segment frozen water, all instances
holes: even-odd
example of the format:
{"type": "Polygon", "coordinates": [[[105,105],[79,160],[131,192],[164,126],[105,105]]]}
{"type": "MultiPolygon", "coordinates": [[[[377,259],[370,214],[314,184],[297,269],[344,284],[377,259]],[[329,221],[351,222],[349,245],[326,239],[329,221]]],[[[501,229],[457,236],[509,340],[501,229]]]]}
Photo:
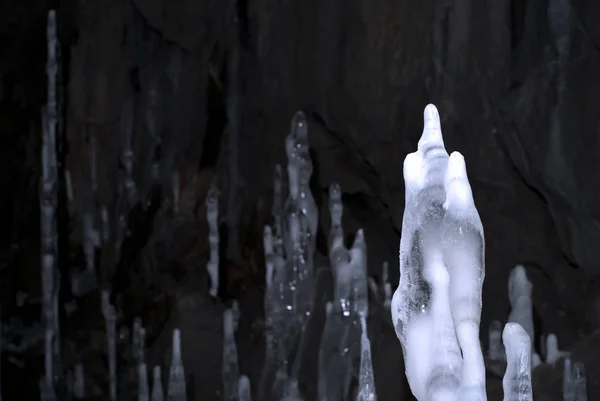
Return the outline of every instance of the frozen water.
{"type": "Polygon", "coordinates": [[[485,369],[478,335],[481,310],[481,290],[484,274],[484,243],[482,225],[474,204],[463,157],[456,151],[449,157],[444,146],[438,112],[434,105],[428,105],[424,112],[424,128],[416,152],[407,155],[404,162],[405,196],[405,208],[400,246],[400,282],[392,300],[392,318],[396,333],[401,342],[405,359],[407,377],[412,391],[418,400],[485,400],[485,369]]]}

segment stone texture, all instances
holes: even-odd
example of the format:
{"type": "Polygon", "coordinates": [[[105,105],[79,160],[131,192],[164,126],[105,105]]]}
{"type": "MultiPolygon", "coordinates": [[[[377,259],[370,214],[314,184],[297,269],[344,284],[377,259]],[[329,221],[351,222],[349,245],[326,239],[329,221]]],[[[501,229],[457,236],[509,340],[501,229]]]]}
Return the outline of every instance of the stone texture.
{"type": "MultiPolygon", "coordinates": [[[[534,286],[534,302],[543,332],[555,332],[566,345],[575,342],[600,326],[598,279],[600,275],[600,187],[594,183],[600,167],[597,114],[599,81],[600,3],[589,1],[442,1],[430,2],[368,0],[263,0],[249,1],[71,0],[58,3],[66,89],[63,166],[71,172],[74,199],[61,227],[66,270],[81,265],[81,214],[101,204],[113,209],[118,200],[119,142],[124,104],[134,99],[134,175],[143,203],[128,216],[135,234],[121,256],[105,250],[102,254],[102,277],[115,277],[113,283],[126,302],[123,325],[150,305],[155,293],[163,295],[160,310],[171,310],[170,300],[191,275],[205,285],[203,268],[207,255],[203,202],[207,187],[215,181],[223,191],[222,215],[240,216],[240,257],[223,261],[222,271],[228,282],[221,299],[240,297],[251,321],[259,317],[262,271],[260,222],[267,222],[274,164],[284,161],[284,138],[295,110],[307,111],[315,170],[312,186],[321,211],[320,251],[328,228],[326,187],[335,180],[343,186],[345,207],[344,224],[349,234],[364,226],[369,250],[369,273],[378,276],[382,261],[389,260],[392,279],[397,280],[397,252],[404,200],[401,161],[414,148],[422,128],[422,109],[430,101],[439,107],[447,148],[464,153],[475,198],[485,228],[487,264],[482,333],[492,320],[507,318],[507,274],[516,263],[524,263],[534,286]],[[182,213],[174,223],[170,212],[170,179],[175,170],[181,175],[182,213]],[[96,136],[98,192],[90,199],[90,135],[96,136]],[[162,201],[155,201],[150,178],[153,157],[161,157],[162,201]],[[570,35],[564,60],[555,36],[558,27],[570,35]],[[568,21],[549,20],[549,7],[570,13],[568,21]],[[231,168],[240,171],[236,187],[232,189],[231,168]],[[231,72],[234,56],[239,57],[237,74],[231,72]],[[139,283],[154,283],[152,291],[139,283]]],[[[21,313],[14,304],[16,290],[37,291],[37,190],[40,108],[45,96],[43,68],[45,4],[30,0],[0,10],[3,41],[0,60],[0,130],[3,183],[2,218],[0,265],[3,316],[21,313]]],[[[375,369],[393,365],[398,374],[378,375],[383,401],[402,398],[406,391],[399,360],[398,346],[373,334],[375,369]]],[[[155,341],[167,317],[152,320],[155,341]]],[[[243,346],[248,358],[261,354],[250,345],[243,346]]],[[[184,348],[198,334],[183,333],[184,348]]]]}

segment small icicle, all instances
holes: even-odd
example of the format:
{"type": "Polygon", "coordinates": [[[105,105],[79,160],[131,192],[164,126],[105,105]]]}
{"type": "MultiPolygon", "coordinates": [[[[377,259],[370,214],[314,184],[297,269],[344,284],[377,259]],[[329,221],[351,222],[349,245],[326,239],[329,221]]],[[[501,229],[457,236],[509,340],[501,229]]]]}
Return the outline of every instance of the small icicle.
{"type": "Polygon", "coordinates": [[[392,289],[391,284],[389,281],[389,263],[386,261],[384,261],[382,267],[382,277],[381,279],[382,291],[384,298],[384,307],[389,309],[391,305],[392,293],[392,289]]]}
{"type": "Polygon", "coordinates": [[[559,360],[560,358],[568,356],[569,352],[559,350],[558,345],[558,341],[556,336],[554,333],[550,333],[546,338],[546,363],[552,364],[559,360]]]}
{"type": "Polygon", "coordinates": [[[147,367],[145,363],[139,363],[138,366],[138,401],[149,401],[149,391],[148,376],[147,367]]]}
{"type": "Polygon", "coordinates": [[[212,297],[216,297],[218,292],[219,280],[219,240],[220,242],[218,227],[218,213],[219,191],[215,186],[211,186],[206,198],[206,215],[209,228],[210,258],[209,262],[207,264],[207,269],[209,273],[211,281],[211,284],[209,292],[212,297]]]}
{"type": "Polygon", "coordinates": [[[223,401],[235,401],[238,396],[238,383],[239,377],[237,348],[235,336],[235,331],[237,330],[238,314],[236,303],[231,309],[225,310],[223,317],[223,372],[222,376],[223,380],[223,401]]]}
{"type": "Polygon", "coordinates": [[[85,380],[83,364],[78,362],[75,366],[74,371],[73,396],[74,395],[76,399],[81,400],[85,398],[85,380]]]}
{"type": "Polygon", "coordinates": [[[575,401],[588,401],[587,390],[587,381],[584,366],[582,362],[575,362],[573,365],[573,375],[575,391],[575,401]]]}
{"type": "Polygon", "coordinates": [[[368,336],[366,320],[364,313],[360,318],[361,328],[362,328],[361,341],[361,355],[359,379],[359,387],[356,401],[376,401],[377,399],[375,388],[375,384],[373,372],[371,353],[371,345],[368,336]]]}
{"type": "Polygon", "coordinates": [[[180,191],[181,193],[180,184],[180,176],[178,171],[174,171],[171,178],[173,197],[173,210],[175,214],[178,214],[180,210],[180,191]]]}
{"type": "Polygon", "coordinates": [[[239,377],[238,388],[238,397],[239,401],[251,401],[250,381],[249,380],[247,376],[243,375],[239,377]]]}
{"type": "Polygon", "coordinates": [[[488,353],[488,359],[495,361],[501,361],[506,360],[506,356],[503,348],[502,341],[502,325],[499,321],[495,320],[490,324],[488,335],[489,344],[488,353]]]}
{"type": "Polygon", "coordinates": [[[160,365],[153,368],[153,384],[151,397],[151,401],[164,401],[164,392],[162,384],[161,369],[160,365]]]}
{"type": "Polygon", "coordinates": [[[168,393],[167,397],[168,401],[187,401],[186,385],[184,369],[181,352],[181,346],[180,329],[173,329],[172,346],[172,357],[170,369],[168,388],[168,393]]]}
{"type": "Polygon", "coordinates": [[[110,295],[108,291],[104,290],[101,294],[102,300],[102,311],[106,324],[107,350],[109,369],[109,395],[111,401],[117,401],[117,386],[116,363],[116,315],[115,308],[110,303],[110,295]]]}

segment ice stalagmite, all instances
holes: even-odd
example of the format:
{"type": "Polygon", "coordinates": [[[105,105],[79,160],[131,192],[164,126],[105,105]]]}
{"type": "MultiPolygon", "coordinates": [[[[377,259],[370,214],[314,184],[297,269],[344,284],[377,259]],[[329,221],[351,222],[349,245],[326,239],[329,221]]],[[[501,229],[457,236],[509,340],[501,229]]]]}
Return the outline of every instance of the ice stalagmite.
{"type": "Polygon", "coordinates": [[[77,363],[75,366],[74,373],[73,394],[75,398],[80,400],[85,398],[85,382],[84,369],[82,363],[77,363]]]}
{"type": "Polygon", "coordinates": [[[138,401],[149,401],[149,395],[150,397],[148,378],[147,365],[141,362],[138,366],[138,401]]]}
{"type": "Polygon", "coordinates": [[[101,301],[102,313],[104,317],[106,326],[107,351],[108,361],[109,383],[109,396],[111,401],[117,401],[117,374],[116,370],[117,366],[116,351],[116,312],[114,306],[110,304],[110,294],[107,290],[101,292],[101,301]]]}
{"type": "Polygon", "coordinates": [[[57,107],[58,43],[56,10],[49,10],[47,18],[47,28],[46,32],[47,46],[47,62],[46,66],[47,86],[47,102],[42,111],[42,147],[41,151],[42,167],[39,192],[40,198],[41,269],[42,285],[42,320],[44,324],[45,334],[44,357],[45,376],[40,385],[41,394],[42,398],[53,400],[56,396],[55,391],[56,380],[61,378],[60,353],[60,337],[58,319],[58,290],[60,281],[58,266],[58,237],[56,217],[56,212],[58,205],[58,173],[57,150],[57,129],[59,122],[57,107]]]}
{"type": "Polygon", "coordinates": [[[218,211],[219,191],[215,186],[211,186],[206,198],[206,215],[209,228],[210,258],[207,264],[207,269],[210,276],[211,284],[209,292],[212,297],[216,297],[218,292],[219,280],[219,242],[218,219],[218,211]]]}
{"type": "Polygon", "coordinates": [[[238,386],[238,401],[251,401],[250,382],[247,376],[243,375],[239,377],[238,386]]]}
{"type": "Polygon", "coordinates": [[[172,353],[168,384],[167,393],[167,401],[187,401],[187,394],[185,374],[182,358],[181,345],[181,334],[179,329],[174,329],[172,336],[172,347],[171,351],[172,353]]]}
{"type": "Polygon", "coordinates": [[[288,314],[286,299],[287,278],[283,259],[275,251],[273,234],[270,226],[264,226],[264,246],[266,266],[266,275],[265,279],[266,285],[264,305],[265,313],[265,332],[266,352],[259,387],[259,399],[263,401],[272,397],[278,399],[287,378],[286,366],[282,343],[285,333],[285,326],[288,314]]]}
{"type": "Polygon", "coordinates": [[[495,361],[501,361],[506,359],[502,343],[502,326],[500,322],[495,319],[491,324],[489,328],[488,335],[489,346],[488,351],[488,359],[495,361]]]}
{"type": "Polygon", "coordinates": [[[336,401],[346,400],[349,396],[350,384],[354,374],[358,369],[356,362],[360,357],[360,343],[361,333],[360,316],[366,316],[368,312],[368,291],[366,271],[366,247],[363,231],[359,230],[356,235],[354,243],[350,250],[345,248],[343,240],[344,233],[341,225],[342,207],[340,186],[334,183],[330,188],[330,196],[331,230],[329,236],[329,256],[334,278],[334,290],[333,301],[329,304],[319,352],[319,365],[318,394],[319,400],[336,401]]]}
{"type": "Polygon", "coordinates": [[[238,396],[238,384],[239,378],[238,361],[237,348],[235,334],[237,329],[239,313],[236,302],[231,308],[224,311],[223,318],[223,401],[236,401],[238,396]]]}
{"type": "Polygon", "coordinates": [[[560,359],[560,358],[568,356],[569,352],[559,350],[558,345],[558,339],[554,333],[550,333],[546,338],[546,350],[545,363],[550,363],[550,364],[554,363],[560,359]]]}
{"type": "Polygon", "coordinates": [[[506,350],[507,368],[503,379],[504,401],[532,401],[531,374],[531,341],[527,332],[518,323],[507,323],[503,332],[503,342],[506,350]]]}
{"type": "Polygon", "coordinates": [[[530,337],[530,339],[533,343],[534,335],[532,301],[532,284],[528,279],[525,269],[521,264],[514,267],[509,276],[508,289],[509,300],[511,305],[511,310],[508,321],[518,323],[523,327],[530,337]]]}
{"type": "Polygon", "coordinates": [[[164,401],[164,392],[162,382],[161,367],[156,365],[153,369],[153,382],[151,396],[151,401],[164,401]]]}
{"type": "Polygon", "coordinates": [[[481,309],[481,291],[484,274],[484,244],[482,226],[473,200],[463,157],[457,151],[449,157],[444,147],[438,111],[433,105],[428,105],[424,112],[424,129],[416,152],[407,155],[404,162],[405,193],[406,199],[400,246],[400,282],[392,301],[392,320],[403,349],[407,376],[411,390],[419,401],[450,400],[485,400],[485,369],[478,335],[481,309]]]}
{"type": "Polygon", "coordinates": [[[377,399],[375,388],[375,384],[373,372],[371,353],[371,346],[367,330],[366,318],[363,314],[360,318],[362,334],[361,335],[361,355],[359,377],[359,386],[356,401],[376,401],[377,399]]]}
{"type": "Polygon", "coordinates": [[[588,401],[587,392],[587,383],[584,366],[581,362],[572,362],[570,358],[566,357],[564,360],[563,383],[563,397],[564,401],[588,401]]]}
{"type": "Polygon", "coordinates": [[[383,302],[385,308],[390,308],[391,305],[392,291],[391,283],[389,281],[389,263],[385,260],[382,265],[381,286],[381,292],[383,296],[384,301],[383,302]]]}

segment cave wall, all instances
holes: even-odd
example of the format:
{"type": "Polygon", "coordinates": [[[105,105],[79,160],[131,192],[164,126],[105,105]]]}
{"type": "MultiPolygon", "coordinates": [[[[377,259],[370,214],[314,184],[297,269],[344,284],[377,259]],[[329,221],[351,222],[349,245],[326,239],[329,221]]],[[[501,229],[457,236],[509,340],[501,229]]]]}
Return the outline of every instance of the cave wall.
{"type": "MultiPolygon", "coordinates": [[[[600,166],[597,116],[600,52],[600,27],[594,24],[600,5],[592,1],[440,1],[432,2],[346,0],[164,1],[156,0],[58,1],[66,87],[65,167],[71,174],[74,198],[69,205],[72,243],[81,241],[81,216],[91,205],[90,137],[97,138],[97,204],[113,208],[118,199],[119,147],[127,101],[133,101],[135,177],[142,201],[150,197],[152,160],[160,149],[160,182],[167,199],[174,170],[181,178],[184,223],[156,228],[162,220],[149,215],[147,229],[169,238],[175,231],[191,238],[171,255],[186,272],[197,270],[206,255],[189,249],[201,246],[203,196],[210,182],[218,182],[229,208],[228,193],[242,197],[245,211],[263,208],[270,195],[274,165],[283,161],[284,140],[292,114],[300,108],[308,114],[315,165],[314,189],[321,206],[322,231],[328,232],[326,187],[335,180],[342,186],[346,208],[344,223],[349,232],[364,226],[369,250],[369,271],[378,276],[382,260],[390,260],[393,280],[397,279],[397,252],[404,202],[402,168],[403,157],[414,149],[422,128],[422,109],[430,101],[440,109],[447,149],[464,153],[475,199],[484,225],[487,243],[482,332],[492,320],[507,318],[506,280],[512,266],[524,262],[534,286],[534,302],[545,332],[555,332],[567,344],[600,325],[599,255],[595,248],[600,240],[600,190],[593,179],[600,166]],[[234,193],[230,190],[232,159],[240,178],[234,193]],[[231,74],[233,57],[239,59],[237,74],[231,74]]],[[[24,202],[6,201],[6,237],[12,243],[2,250],[5,265],[29,259],[37,231],[17,229],[35,223],[37,192],[36,178],[40,105],[44,100],[43,42],[45,7],[33,1],[4,13],[8,47],[2,47],[2,132],[7,193],[17,194],[24,202]],[[19,50],[33,59],[25,64],[19,50]]],[[[107,255],[103,263],[104,277],[111,277],[116,261],[107,255]]],[[[256,266],[239,266],[235,269],[262,273],[256,266]]],[[[28,276],[34,276],[38,266],[32,264],[28,276]]]]}

